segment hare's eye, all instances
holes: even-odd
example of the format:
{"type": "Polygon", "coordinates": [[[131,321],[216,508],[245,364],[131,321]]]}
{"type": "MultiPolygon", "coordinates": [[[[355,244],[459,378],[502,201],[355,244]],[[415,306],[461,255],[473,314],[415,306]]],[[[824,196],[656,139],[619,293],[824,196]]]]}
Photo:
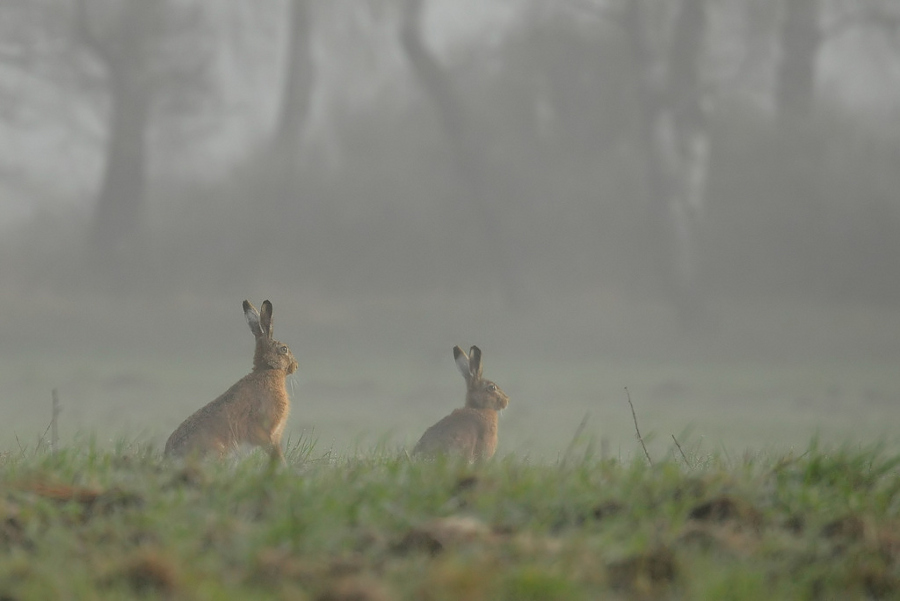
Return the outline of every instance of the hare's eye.
{"type": "Polygon", "coordinates": [[[286,354],[288,350],[287,346],[285,345],[281,345],[278,350],[282,354],[286,354]]]}
{"type": "Polygon", "coordinates": [[[489,384],[487,387],[487,390],[491,392],[495,392],[497,390],[497,386],[493,384],[489,384]]]}

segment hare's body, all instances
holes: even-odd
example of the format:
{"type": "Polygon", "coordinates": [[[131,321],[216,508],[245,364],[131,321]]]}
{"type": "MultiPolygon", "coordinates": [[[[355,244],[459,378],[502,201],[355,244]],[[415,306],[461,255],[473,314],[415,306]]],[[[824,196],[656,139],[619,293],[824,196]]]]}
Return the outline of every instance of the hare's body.
{"type": "Polygon", "coordinates": [[[435,456],[441,454],[451,454],[461,456],[470,462],[488,459],[495,453],[498,441],[498,412],[507,407],[509,399],[495,383],[482,378],[481,353],[478,347],[472,346],[468,357],[459,347],[454,347],[454,358],[467,384],[466,404],[464,408],[457,409],[426,430],[414,448],[413,455],[435,456]]]}
{"type": "Polygon", "coordinates": [[[290,404],[284,384],[284,375],[271,369],[267,372],[252,372],[240,380],[216,399],[194,413],[183,422],[170,437],[166,446],[165,454],[184,455],[194,453],[205,454],[211,452],[221,456],[242,444],[247,444],[269,448],[278,443],[289,415],[290,404]],[[266,402],[248,402],[248,399],[266,399],[266,402]]]}
{"type": "Polygon", "coordinates": [[[263,302],[261,315],[249,302],[244,301],[244,311],[256,340],[253,370],[217,398],[188,417],[172,434],[166,443],[165,454],[182,456],[191,454],[202,455],[213,453],[220,457],[243,444],[265,447],[274,459],[284,460],[281,444],[281,437],[290,412],[290,401],[285,385],[286,377],[297,369],[297,363],[288,347],[272,338],[272,305],[267,301],[263,302]]]}
{"type": "Polygon", "coordinates": [[[414,449],[413,453],[432,456],[444,453],[455,453],[471,461],[490,458],[495,452],[497,445],[498,416],[496,411],[489,409],[477,409],[466,407],[454,411],[426,430],[414,449]]]}

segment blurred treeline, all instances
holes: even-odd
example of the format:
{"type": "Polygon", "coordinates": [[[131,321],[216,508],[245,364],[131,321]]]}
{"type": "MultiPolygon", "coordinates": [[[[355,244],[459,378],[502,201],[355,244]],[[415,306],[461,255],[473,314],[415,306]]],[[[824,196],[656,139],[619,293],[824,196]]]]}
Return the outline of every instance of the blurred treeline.
{"type": "Polygon", "coordinates": [[[605,290],[684,301],[677,287],[689,287],[690,299],[785,295],[884,303],[900,302],[900,91],[896,87],[900,50],[900,7],[889,0],[825,0],[541,1],[369,0],[256,2],[248,0],[6,0],[1,11],[0,87],[3,143],[0,190],[11,206],[25,197],[40,209],[5,235],[2,272],[9,297],[28,291],[211,295],[275,284],[317,291],[321,298],[482,293],[515,301],[605,290]],[[669,175],[666,154],[653,146],[662,134],[646,125],[667,110],[675,117],[673,149],[694,141],[709,145],[704,155],[679,159],[669,175]],[[698,169],[702,193],[692,202],[668,193],[698,169]],[[666,257],[684,251],[686,264],[666,264],[666,257]],[[690,104],[692,117],[679,123],[679,111],[690,104]],[[857,65],[873,77],[850,77],[857,65]],[[673,211],[689,212],[679,226],[673,211]]]}

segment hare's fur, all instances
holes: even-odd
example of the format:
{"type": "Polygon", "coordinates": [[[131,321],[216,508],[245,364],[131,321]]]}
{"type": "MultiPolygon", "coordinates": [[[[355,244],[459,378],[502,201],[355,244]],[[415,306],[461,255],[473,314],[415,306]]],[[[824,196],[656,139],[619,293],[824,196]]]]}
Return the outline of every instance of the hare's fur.
{"type": "Polygon", "coordinates": [[[440,454],[449,454],[458,455],[470,462],[489,459],[495,452],[498,441],[498,412],[508,406],[509,398],[494,382],[482,378],[481,350],[473,345],[468,356],[460,347],[456,346],[453,350],[455,361],[467,384],[465,407],[454,411],[427,429],[413,449],[413,455],[434,456],[440,454]]]}
{"type": "Polygon", "coordinates": [[[290,401],[285,384],[287,376],[296,371],[298,365],[290,349],[284,344],[274,339],[272,333],[272,305],[268,300],[264,301],[259,312],[246,299],[243,304],[244,313],[256,340],[252,371],[241,379],[220,396],[188,417],[170,436],[165,447],[165,456],[204,455],[213,453],[220,457],[243,444],[263,447],[269,451],[272,459],[285,462],[280,440],[290,412],[290,401]]]}

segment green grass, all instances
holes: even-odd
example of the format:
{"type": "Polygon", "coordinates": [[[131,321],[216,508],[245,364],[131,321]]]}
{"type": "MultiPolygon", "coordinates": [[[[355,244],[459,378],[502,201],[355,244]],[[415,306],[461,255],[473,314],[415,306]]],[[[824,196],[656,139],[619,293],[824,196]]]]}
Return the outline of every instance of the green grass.
{"type": "Polygon", "coordinates": [[[575,444],[564,462],[535,462],[509,457],[474,466],[448,461],[421,463],[385,446],[346,454],[323,450],[303,438],[289,445],[289,466],[270,471],[261,452],[219,463],[166,463],[154,447],[120,443],[110,450],[88,440],[53,455],[42,450],[5,453],[0,468],[0,599],[124,599],[518,599],[851,599],[896,598],[900,592],[900,457],[881,447],[827,447],[814,440],[803,452],[791,454],[760,453],[735,459],[690,448],[679,460],[601,459],[584,444],[575,444]]]}

